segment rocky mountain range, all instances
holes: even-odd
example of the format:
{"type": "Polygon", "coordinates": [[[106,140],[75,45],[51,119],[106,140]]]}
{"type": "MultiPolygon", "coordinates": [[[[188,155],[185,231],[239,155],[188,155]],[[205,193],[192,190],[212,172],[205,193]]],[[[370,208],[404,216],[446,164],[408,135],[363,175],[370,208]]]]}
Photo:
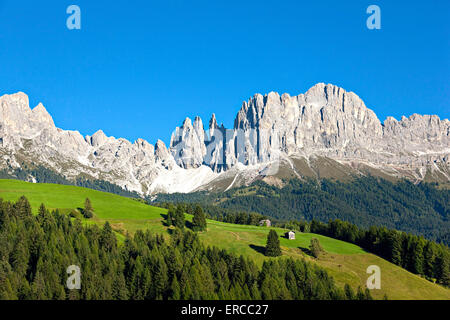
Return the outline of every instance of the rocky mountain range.
{"type": "MultiPolygon", "coordinates": [[[[224,190],[260,179],[275,184],[282,184],[284,178],[298,177],[350,179],[354,176],[371,174],[389,179],[407,178],[415,182],[425,180],[450,183],[450,122],[435,115],[412,115],[399,120],[389,117],[382,123],[356,94],[330,84],[319,83],[303,94],[293,96],[272,92],[266,95],[257,94],[243,104],[236,117],[233,128],[228,129],[218,123],[213,113],[206,129],[200,117],[196,117],[193,122],[188,117],[173,133],[168,148],[160,139],[153,145],[142,139],[131,142],[122,138],[108,137],[100,130],[90,136],[83,137],[78,131],[63,130],[55,126],[52,118],[41,103],[31,110],[27,95],[21,92],[0,97],[0,169],[12,171],[23,166],[44,166],[70,180],[81,176],[108,181],[130,191],[135,191],[143,195],[150,195],[158,193],[189,192],[196,190],[224,190]]],[[[30,175],[28,180],[33,181],[34,177],[30,175]]]]}

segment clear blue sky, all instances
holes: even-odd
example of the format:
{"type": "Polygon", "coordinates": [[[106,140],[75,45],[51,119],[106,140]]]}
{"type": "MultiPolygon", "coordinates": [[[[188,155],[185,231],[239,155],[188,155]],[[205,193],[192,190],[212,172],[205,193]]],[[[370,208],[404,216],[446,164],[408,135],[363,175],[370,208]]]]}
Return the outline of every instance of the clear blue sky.
{"type": "Polygon", "coordinates": [[[234,118],[243,101],[256,93],[275,91],[297,95],[319,82],[332,83],[357,93],[383,122],[388,114],[398,118],[414,113],[437,114],[442,118],[448,118],[450,113],[450,0],[409,1],[401,0],[377,1],[373,0],[313,1],[215,0],[201,1],[189,0],[103,1],[97,0],[45,1],[0,0],[0,95],[22,91],[29,95],[32,106],[42,101],[60,128],[79,130],[84,136],[102,128],[106,134],[133,140],[141,137],[153,143],[160,137],[167,143],[173,130],[185,117],[200,115],[206,124],[212,112],[228,127],[232,127],[234,118]],[[72,32],[66,28],[66,9],[71,3],[81,7],[82,30],[72,32]],[[371,4],[380,5],[382,15],[382,30],[366,29],[366,8],[371,4]]]}

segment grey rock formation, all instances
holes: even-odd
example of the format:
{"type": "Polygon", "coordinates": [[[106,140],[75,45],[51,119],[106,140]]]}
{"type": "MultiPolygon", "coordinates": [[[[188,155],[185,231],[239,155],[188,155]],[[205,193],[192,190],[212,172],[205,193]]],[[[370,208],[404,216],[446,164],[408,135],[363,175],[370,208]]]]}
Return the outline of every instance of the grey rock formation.
{"type": "MultiPolygon", "coordinates": [[[[449,120],[441,120],[436,116],[423,116],[415,114],[408,118],[404,117],[399,121],[389,118],[382,124],[373,111],[367,108],[362,100],[355,94],[333,85],[319,83],[305,93],[294,97],[284,94],[280,97],[277,93],[272,92],[264,96],[258,94],[243,104],[237,115],[233,130],[219,129],[214,115],[210,122],[209,135],[215,138],[213,143],[206,141],[207,151],[203,162],[216,171],[233,167],[238,163],[246,165],[256,165],[279,159],[281,153],[290,157],[300,157],[321,156],[343,161],[361,161],[383,166],[404,166],[411,169],[419,169],[437,164],[448,165],[450,148],[449,120]]],[[[192,154],[192,150],[182,149],[173,154],[177,162],[181,161],[180,154],[192,154]]],[[[203,144],[200,147],[203,155],[203,144]]]]}
{"type": "Polygon", "coordinates": [[[414,114],[408,118],[404,117],[399,121],[389,116],[382,124],[373,111],[367,108],[362,100],[355,94],[333,85],[319,83],[303,94],[293,96],[272,92],[266,95],[257,94],[243,104],[235,119],[234,128],[227,129],[219,125],[214,113],[209,122],[209,127],[205,130],[201,119],[197,116],[193,123],[188,117],[172,134],[169,148],[159,139],[154,146],[141,138],[132,143],[122,138],[109,137],[101,130],[83,138],[79,132],[58,129],[42,104],[30,110],[28,98],[24,93],[0,96],[0,166],[4,168],[19,167],[21,161],[47,166],[70,179],[82,174],[114,183],[124,188],[146,194],[161,192],[188,192],[201,188],[229,188],[267,175],[304,177],[309,176],[321,177],[360,174],[375,174],[387,177],[405,177],[414,181],[427,180],[450,181],[450,122],[436,116],[414,114]]]}
{"type": "Polygon", "coordinates": [[[190,118],[186,118],[181,127],[177,127],[171,138],[170,149],[176,160],[176,162],[180,167],[187,168],[197,168],[201,166],[206,152],[205,139],[205,134],[202,121],[200,117],[196,117],[192,125],[190,118]]]}

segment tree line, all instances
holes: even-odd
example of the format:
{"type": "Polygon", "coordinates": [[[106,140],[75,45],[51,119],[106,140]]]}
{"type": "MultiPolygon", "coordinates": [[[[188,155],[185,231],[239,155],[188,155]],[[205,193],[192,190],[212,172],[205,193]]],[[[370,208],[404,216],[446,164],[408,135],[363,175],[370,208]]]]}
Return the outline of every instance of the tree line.
{"type": "Polygon", "coordinates": [[[450,245],[450,189],[440,189],[436,183],[424,183],[414,184],[406,180],[392,182],[379,178],[369,176],[357,178],[347,182],[336,181],[325,179],[319,180],[309,179],[303,180],[291,179],[281,188],[269,185],[260,180],[248,186],[244,186],[219,193],[201,191],[190,194],[176,194],[158,195],[157,202],[198,202],[204,207],[213,205],[218,208],[214,214],[216,216],[226,216],[227,210],[233,210],[237,212],[258,213],[268,217],[272,220],[288,221],[293,220],[316,220],[326,223],[330,220],[338,219],[351,222],[359,227],[381,226],[423,236],[430,240],[450,245]],[[216,213],[222,209],[224,214],[216,213]]]}
{"type": "Polygon", "coordinates": [[[226,209],[219,207],[211,205],[207,205],[199,203],[179,202],[175,204],[167,202],[155,202],[153,203],[147,203],[149,204],[163,208],[168,209],[180,206],[184,212],[188,213],[193,215],[197,207],[202,209],[206,218],[222,222],[235,224],[248,225],[253,225],[258,226],[261,220],[270,219],[265,215],[254,212],[238,211],[230,209],[226,209]]]}
{"type": "Polygon", "coordinates": [[[384,227],[379,227],[373,226],[367,229],[358,227],[354,224],[337,219],[335,220],[330,220],[327,224],[313,219],[311,222],[303,221],[292,221],[278,226],[306,232],[316,233],[355,244],[413,273],[423,276],[429,280],[434,281],[445,286],[450,286],[450,249],[445,245],[428,240],[421,236],[414,235],[384,227]]]}
{"type": "Polygon", "coordinates": [[[321,268],[304,260],[282,259],[268,260],[260,268],[251,260],[214,247],[205,247],[194,232],[177,228],[172,229],[172,234],[166,237],[139,230],[132,236],[128,235],[121,245],[108,222],[101,228],[95,225],[85,226],[81,221],[55,211],[50,212],[41,204],[38,215],[32,215],[30,203],[22,196],[16,203],[0,201],[0,299],[201,299],[372,299],[368,290],[359,289],[355,293],[348,285],[343,289],[336,286],[333,279],[321,268]],[[81,271],[81,290],[69,290],[66,285],[68,276],[67,267],[71,265],[78,265],[81,271]]]}
{"type": "Polygon", "coordinates": [[[189,214],[193,215],[191,226],[192,230],[197,232],[207,230],[207,225],[206,216],[202,209],[199,205],[195,206],[186,206],[182,204],[178,204],[176,207],[169,203],[167,207],[168,211],[165,220],[167,226],[173,226],[180,229],[184,229],[186,223],[185,216],[185,212],[189,214]]]}
{"type": "MultiPolygon", "coordinates": [[[[309,233],[316,233],[355,244],[409,271],[422,276],[429,280],[450,287],[450,249],[445,244],[441,244],[428,240],[423,237],[384,227],[371,226],[370,228],[361,228],[354,224],[337,219],[329,220],[327,224],[314,219],[310,222],[303,220],[294,220],[287,222],[272,220],[272,226],[309,233]]],[[[230,209],[224,210],[216,206],[207,206],[208,218],[231,223],[247,225],[259,225],[259,221],[267,218],[266,216],[242,211],[236,212],[230,209]]],[[[266,256],[277,256],[281,255],[278,238],[275,231],[270,230],[265,251],[266,256]]],[[[195,207],[200,208],[200,204],[178,203],[177,208],[192,213],[195,207]]],[[[322,250],[317,239],[311,243],[310,250],[313,256],[317,257],[322,250]]],[[[172,204],[165,203],[159,205],[169,208],[174,208],[172,204]]]]}

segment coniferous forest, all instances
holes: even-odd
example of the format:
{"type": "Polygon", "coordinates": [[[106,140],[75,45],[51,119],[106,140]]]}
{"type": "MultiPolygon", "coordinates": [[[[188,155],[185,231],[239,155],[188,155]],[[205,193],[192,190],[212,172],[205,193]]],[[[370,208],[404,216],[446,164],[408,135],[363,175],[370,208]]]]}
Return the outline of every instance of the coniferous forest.
{"type": "Polygon", "coordinates": [[[107,222],[102,229],[96,226],[83,226],[80,220],[71,218],[56,211],[50,213],[42,204],[37,215],[32,215],[30,204],[24,196],[15,203],[0,201],[0,299],[227,299],[372,299],[368,290],[354,292],[348,285],[343,289],[338,288],[331,277],[323,269],[302,260],[282,259],[266,261],[260,269],[251,260],[228,253],[224,250],[204,246],[194,232],[174,229],[169,238],[137,230],[133,237],[127,236],[123,244],[119,245],[111,227],[107,222]],[[81,271],[81,290],[68,290],[66,284],[68,276],[67,268],[72,265],[79,266],[81,271]]]}
{"type": "MultiPolygon", "coordinates": [[[[281,221],[272,221],[272,226],[304,232],[319,234],[358,245],[366,250],[383,258],[411,272],[422,276],[429,280],[445,286],[450,286],[450,250],[447,245],[426,239],[422,236],[418,236],[408,233],[384,227],[371,226],[370,228],[361,228],[354,224],[337,219],[324,223],[314,219],[310,221],[301,220],[281,221]]],[[[248,213],[244,211],[235,211],[214,206],[206,205],[204,210],[208,212],[208,218],[216,220],[235,224],[250,225],[259,225],[259,222],[268,217],[254,213],[248,213]]],[[[194,205],[189,203],[178,203],[176,208],[182,208],[188,212],[194,212],[194,205]]],[[[174,208],[173,204],[161,203],[161,207],[174,208]]]]}

